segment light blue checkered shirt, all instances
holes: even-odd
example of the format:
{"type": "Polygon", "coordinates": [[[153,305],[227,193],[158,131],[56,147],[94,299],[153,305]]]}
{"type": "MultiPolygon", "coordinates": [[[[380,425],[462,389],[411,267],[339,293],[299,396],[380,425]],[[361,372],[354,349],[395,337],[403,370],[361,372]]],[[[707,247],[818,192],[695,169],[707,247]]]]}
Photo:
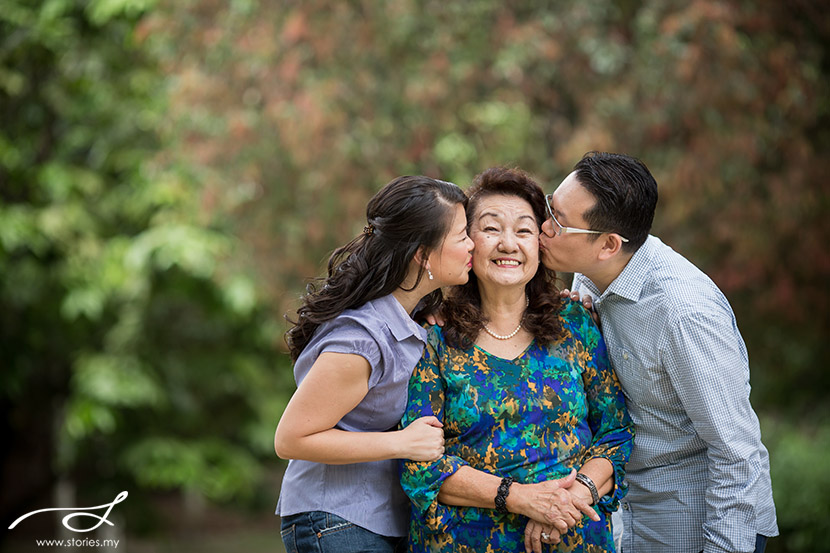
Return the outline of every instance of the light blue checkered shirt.
{"type": "Polygon", "coordinates": [[[768,452],[761,441],[758,419],[750,404],[748,355],[732,310],[725,296],[702,271],[651,235],[602,295],[585,275],[575,274],[573,289],[593,296],[613,367],[619,377],[636,430],[633,452],[626,468],[629,492],[622,504],[622,553],[754,552],[756,534],[775,536],[778,532],[770,480],[768,452]]]}

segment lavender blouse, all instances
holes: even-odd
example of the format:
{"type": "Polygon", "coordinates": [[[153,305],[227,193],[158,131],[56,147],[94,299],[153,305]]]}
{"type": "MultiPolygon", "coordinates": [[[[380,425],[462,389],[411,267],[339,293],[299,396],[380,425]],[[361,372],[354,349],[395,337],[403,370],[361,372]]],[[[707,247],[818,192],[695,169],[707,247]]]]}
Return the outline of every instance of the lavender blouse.
{"type": "MultiPolygon", "coordinates": [[[[341,419],[335,427],[342,430],[375,432],[395,429],[406,408],[408,382],[415,366],[421,357],[426,341],[426,331],[412,320],[407,312],[393,296],[389,295],[368,302],[359,308],[348,310],[318,328],[294,365],[295,381],[300,384],[321,352],[356,354],[365,358],[371,366],[368,393],[358,405],[341,419]]],[[[384,536],[403,536],[407,533],[409,502],[400,485],[397,460],[339,465],[330,465],[300,460],[290,460],[285,473],[277,507],[277,514],[284,516],[310,511],[323,511],[337,515],[359,526],[384,536]]]]}

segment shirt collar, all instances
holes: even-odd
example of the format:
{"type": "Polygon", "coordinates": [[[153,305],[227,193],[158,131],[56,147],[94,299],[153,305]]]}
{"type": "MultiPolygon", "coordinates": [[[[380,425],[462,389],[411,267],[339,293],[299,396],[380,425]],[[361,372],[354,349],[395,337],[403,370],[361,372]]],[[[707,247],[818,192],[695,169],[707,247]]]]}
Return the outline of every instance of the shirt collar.
{"type": "Polygon", "coordinates": [[[643,245],[637,250],[618,276],[609,286],[603,295],[604,297],[614,294],[635,302],[640,299],[650,265],[650,260],[659,240],[659,239],[653,236],[649,235],[643,245]]]}
{"type": "Polygon", "coordinates": [[[426,344],[427,334],[426,330],[415,322],[393,295],[388,295],[374,300],[375,307],[385,319],[384,321],[397,341],[402,341],[409,337],[414,336],[426,344]]]}
{"type": "Polygon", "coordinates": [[[649,268],[650,261],[654,251],[660,241],[656,237],[649,235],[646,241],[634,254],[618,276],[613,280],[604,293],[600,294],[598,289],[594,283],[583,274],[585,284],[594,295],[597,304],[607,297],[613,294],[635,302],[641,297],[642,292],[649,268]]]}

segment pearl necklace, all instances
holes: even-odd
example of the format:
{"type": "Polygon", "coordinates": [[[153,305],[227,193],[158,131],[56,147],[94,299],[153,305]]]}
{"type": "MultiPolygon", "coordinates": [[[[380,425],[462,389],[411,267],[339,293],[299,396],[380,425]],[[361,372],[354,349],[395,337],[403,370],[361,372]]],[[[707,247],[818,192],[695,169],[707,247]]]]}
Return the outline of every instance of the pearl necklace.
{"type": "MultiPolygon", "coordinates": [[[[522,326],[524,321],[524,312],[518,326],[510,333],[506,335],[501,335],[494,333],[485,323],[484,329],[488,334],[495,338],[499,340],[508,340],[515,336],[518,333],[522,326]]],[[[526,297],[526,309],[529,305],[529,298],[526,297]]]]}

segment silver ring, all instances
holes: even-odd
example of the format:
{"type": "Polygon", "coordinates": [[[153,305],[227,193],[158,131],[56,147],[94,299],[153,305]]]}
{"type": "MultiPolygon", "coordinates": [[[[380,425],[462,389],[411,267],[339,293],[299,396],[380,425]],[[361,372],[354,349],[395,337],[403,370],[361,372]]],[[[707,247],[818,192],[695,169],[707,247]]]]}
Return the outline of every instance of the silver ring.
{"type": "Polygon", "coordinates": [[[546,533],[542,532],[541,534],[541,538],[545,540],[548,540],[550,537],[550,535],[546,533]]]}

